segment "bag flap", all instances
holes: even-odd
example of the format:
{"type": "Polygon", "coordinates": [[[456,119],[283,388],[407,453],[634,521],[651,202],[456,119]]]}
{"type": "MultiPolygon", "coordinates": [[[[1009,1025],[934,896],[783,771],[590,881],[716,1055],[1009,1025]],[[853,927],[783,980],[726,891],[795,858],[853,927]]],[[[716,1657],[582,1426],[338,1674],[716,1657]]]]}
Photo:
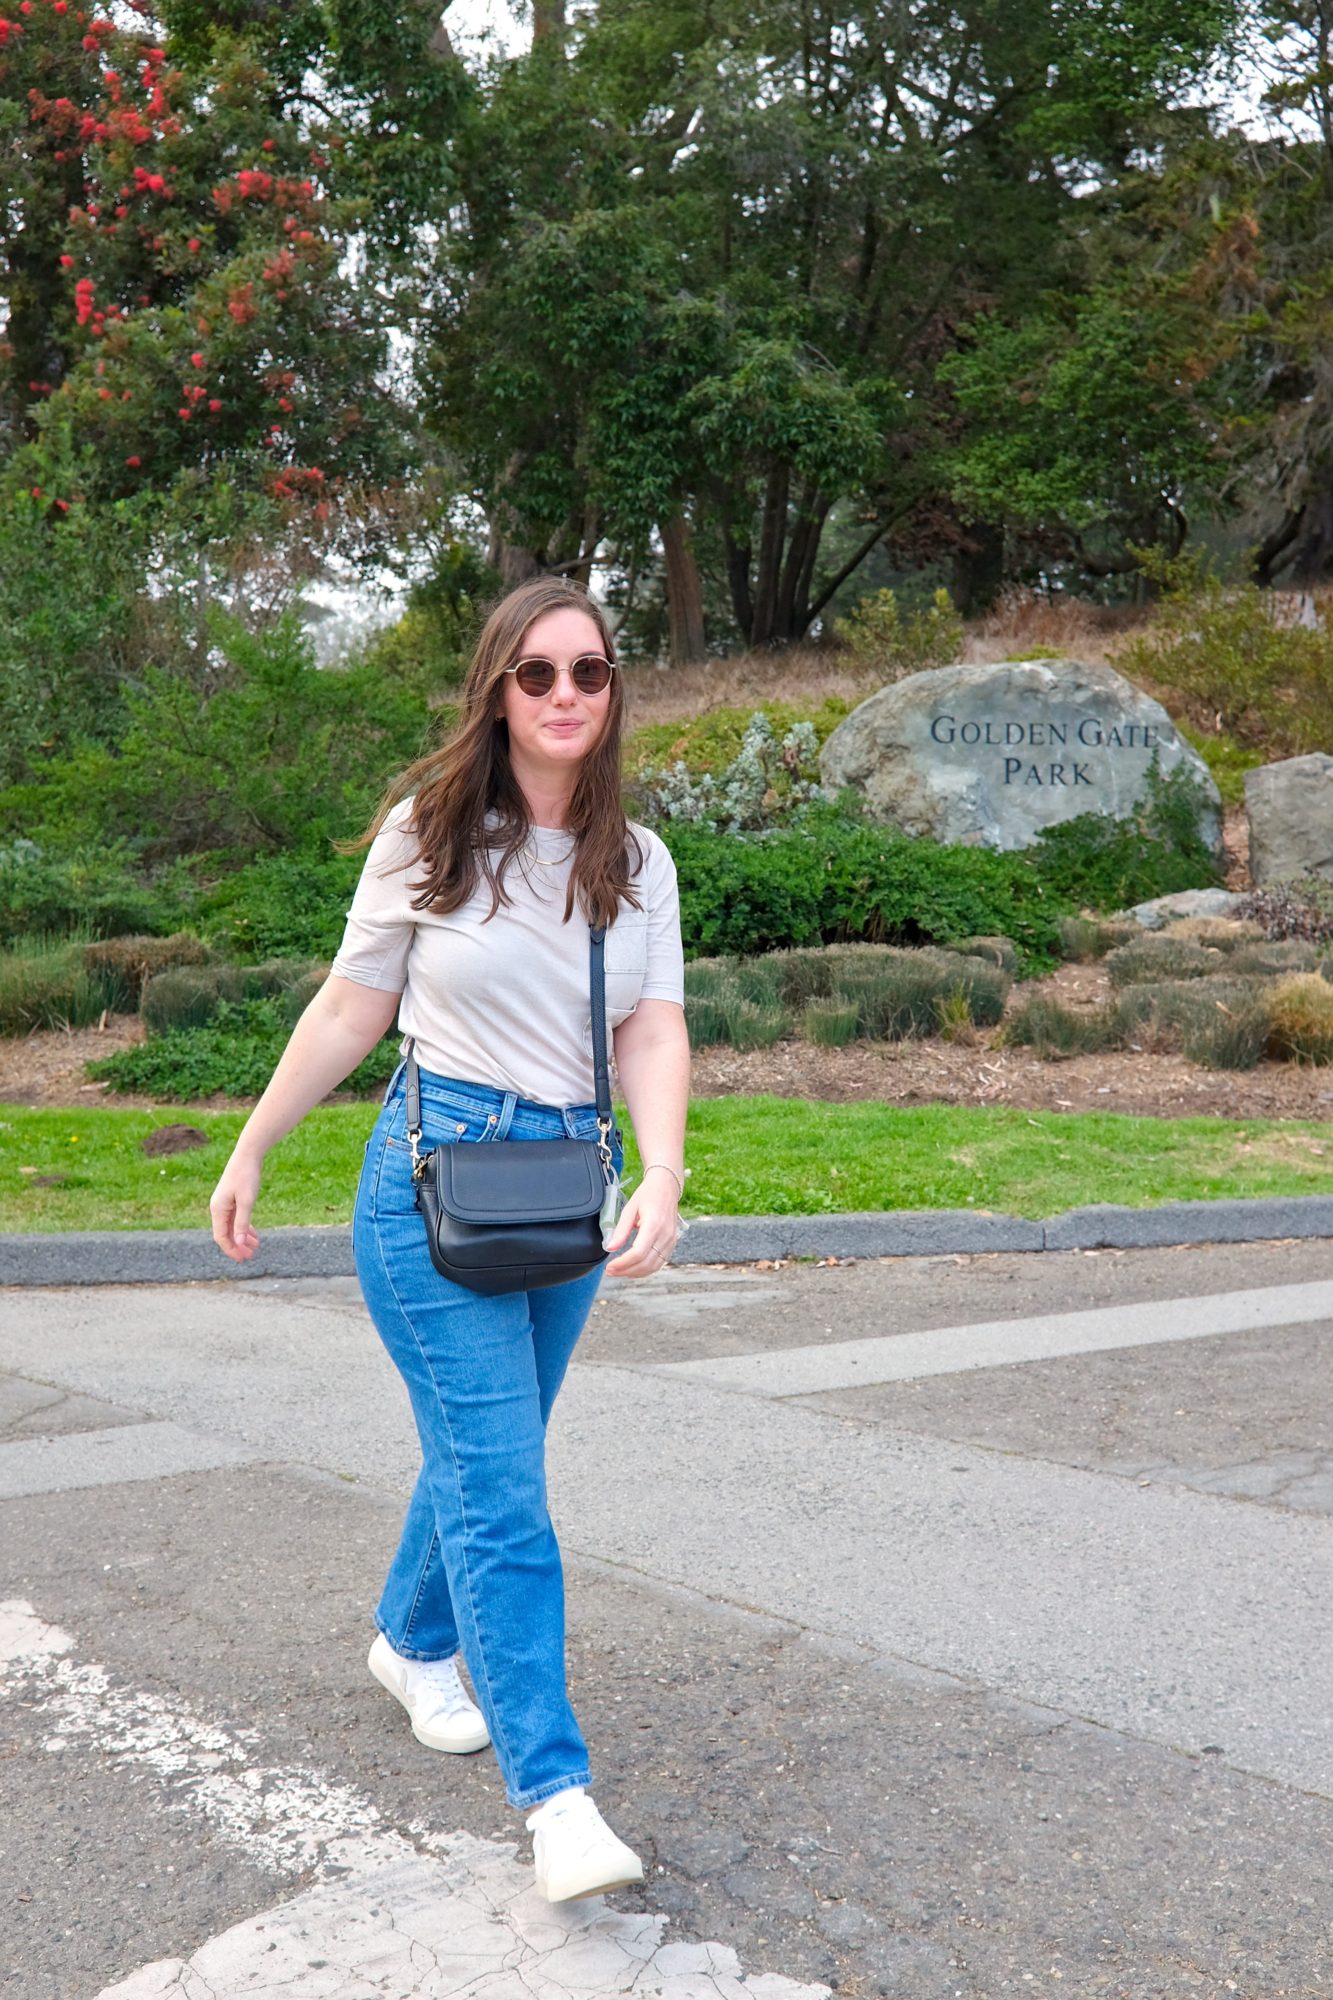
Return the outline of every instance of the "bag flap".
{"type": "Polygon", "coordinates": [[[594,1141],[555,1139],[514,1142],[464,1142],[439,1146],[432,1157],[439,1162],[437,1186],[441,1207],[458,1221],[474,1224],[571,1221],[599,1211],[606,1188],[594,1141]]]}

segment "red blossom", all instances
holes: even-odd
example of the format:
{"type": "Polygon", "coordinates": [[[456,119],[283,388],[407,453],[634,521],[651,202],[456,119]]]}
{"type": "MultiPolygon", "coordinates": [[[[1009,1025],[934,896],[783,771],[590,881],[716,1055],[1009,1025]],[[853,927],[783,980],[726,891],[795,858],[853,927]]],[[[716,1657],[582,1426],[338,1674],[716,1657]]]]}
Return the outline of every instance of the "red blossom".
{"type": "Polygon", "coordinates": [[[64,268],[71,268],[75,263],[75,258],[70,254],[61,254],[60,263],[64,268]]]}
{"type": "Polygon", "coordinates": [[[192,365],[197,368],[203,368],[205,364],[205,358],[202,351],[197,351],[191,354],[192,365]]]}
{"type": "Polygon", "coordinates": [[[42,489],[38,486],[34,486],[30,489],[31,497],[38,498],[42,498],[42,489]]]}
{"type": "Polygon", "coordinates": [[[126,457],[125,463],[128,467],[135,468],[139,468],[142,462],[139,455],[135,454],[126,457]]]}
{"type": "Polygon", "coordinates": [[[201,240],[197,237],[191,237],[188,241],[188,248],[191,253],[197,253],[201,247],[201,240]]]}
{"type": "Polygon", "coordinates": [[[62,498],[58,498],[54,503],[57,509],[63,512],[68,512],[70,503],[66,500],[62,498]]]}
{"type": "Polygon", "coordinates": [[[221,410],[222,406],[221,400],[217,398],[211,398],[208,403],[208,407],[210,411],[215,413],[221,410]]]}

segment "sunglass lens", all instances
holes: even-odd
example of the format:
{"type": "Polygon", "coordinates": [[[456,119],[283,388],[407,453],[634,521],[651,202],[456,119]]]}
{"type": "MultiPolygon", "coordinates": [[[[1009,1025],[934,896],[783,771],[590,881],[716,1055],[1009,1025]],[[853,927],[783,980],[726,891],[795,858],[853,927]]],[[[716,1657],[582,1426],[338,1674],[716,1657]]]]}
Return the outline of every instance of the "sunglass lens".
{"type": "Polygon", "coordinates": [[[533,697],[542,697],[549,693],[554,685],[557,671],[551,662],[543,660],[532,660],[521,664],[516,670],[515,677],[522,692],[533,697]]]}
{"type": "Polygon", "coordinates": [[[586,694],[601,693],[609,684],[612,670],[611,663],[603,656],[592,655],[579,658],[572,666],[572,678],[579,691],[586,694]]]}

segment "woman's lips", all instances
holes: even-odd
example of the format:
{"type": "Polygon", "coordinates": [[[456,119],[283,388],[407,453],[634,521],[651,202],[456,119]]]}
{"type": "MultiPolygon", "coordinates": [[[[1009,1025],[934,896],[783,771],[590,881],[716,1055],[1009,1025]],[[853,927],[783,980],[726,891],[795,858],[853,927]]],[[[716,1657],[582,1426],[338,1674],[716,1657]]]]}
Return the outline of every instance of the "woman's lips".
{"type": "Polygon", "coordinates": [[[570,720],[552,721],[544,725],[551,732],[564,735],[574,733],[583,727],[582,721],[575,719],[570,720]]]}

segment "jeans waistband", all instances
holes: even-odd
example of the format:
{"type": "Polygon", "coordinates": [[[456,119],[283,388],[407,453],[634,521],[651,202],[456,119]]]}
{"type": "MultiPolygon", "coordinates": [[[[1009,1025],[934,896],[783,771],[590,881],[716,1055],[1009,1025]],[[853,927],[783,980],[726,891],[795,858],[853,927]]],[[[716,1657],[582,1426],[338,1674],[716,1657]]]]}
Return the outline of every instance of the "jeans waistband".
{"type": "MultiPolygon", "coordinates": [[[[526,1099],[511,1091],[477,1081],[447,1077],[419,1067],[418,1072],[423,1099],[436,1096],[464,1102],[481,1113],[499,1112],[509,1105],[513,1109],[542,1111],[559,1115],[567,1109],[574,1113],[596,1113],[595,1102],[563,1107],[526,1099]]],[[[406,1063],[405,1057],[397,1066],[384,1092],[383,1104],[405,1095],[404,1075],[406,1063]]]]}

